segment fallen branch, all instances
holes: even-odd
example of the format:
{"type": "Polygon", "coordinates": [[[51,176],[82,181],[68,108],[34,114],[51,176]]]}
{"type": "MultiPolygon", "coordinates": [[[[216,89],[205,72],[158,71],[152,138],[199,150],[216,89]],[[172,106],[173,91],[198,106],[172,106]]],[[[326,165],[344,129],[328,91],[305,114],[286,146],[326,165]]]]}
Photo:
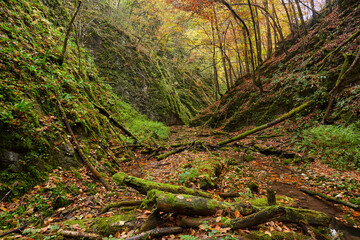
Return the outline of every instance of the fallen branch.
{"type": "Polygon", "coordinates": [[[0,235],[0,238],[13,233],[18,233],[22,234],[22,231],[30,224],[28,223],[27,223],[22,226],[18,228],[10,230],[9,231],[4,233],[0,235]]]}
{"type": "Polygon", "coordinates": [[[110,208],[114,208],[126,206],[137,206],[142,205],[140,204],[144,201],[139,200],[141,201],[124,201],[113,203],[111,203],[105,206],[101,211],[101,213],[103,213],[107,212],[110,208]]]}
{"type": "Polygon", "coordinates": [[[182,193],[191,195],[195,196],[199,196],[207,198],[211,198],[211,194],[206,192],[194,190],[190,188],[168,184],[158,183],[134,177],[122,172],[120,172],[114,175],[113,176],[113,180],[119,185],[126,185],[135,189],[141,193],[146,195],[150,190],[155,189],[168,192],[182,194],[182,193]]]}
{"type": "Polygon", "coordinates": [[[155,157],[157,160],[161,160],[166,158],[171,155],[178,153],[190,148],[197,147],[204,147],[204,145],[203,141],[199,141],[195,140],[197,141],[182,143],[180,143],[172,145],[169,147],[178,148],[173,150],[162,154],[155,157]]]}
{"type": "Polygon", "coordinates": [[[310,190],[305,189],[301,189],[301,191],[310,195],[314,196],[318,196],[326,200],[340,204],[344,205],[345,206],[349,207],[355,210],[360,212],[360,205],[357,205],[340,199],[335,197],[331,197],[321,193],[310,190]]]}
{"type": "Polygon", "coordinates": [[[309,101],[281,116],[275,120],[271,122],[265,124],[254,128],[239,135],[228,139],[218,143],[217,146],[223,146],[227,144],[235,141],[240,140],[252,134],[268,128],[278,124],[279,123],[289,118],[309,107],[314,103],[313,101],[309,101]]]}
{"type": "Polygon", "coordinates": [[[91,163],[87,158],[83,152],[80,145],[75,136],[69,123],[69,121],[63,108],[61,103],[58,98],[56,98],[58,105],[58,107],[62,116],[64,122],[68,131],[72,138],[73,142],[73,143],[75,146],[74,148],[80,157],[80,158],[84,163],[85,165],[92,173],[103,185],[108,191],[112,189],[111,188],[109,184],[108,184],[106,180],[104,180],[100,174],[91,163]]]}
{"type": "Polygon", "coordinates": [[[320,62],[323,62],[323,65],[320,67],[319,72],[322,70],[325,64],[325,60],[326,60],[333,54],[340,50],[341,46],[342,47],[353,39],[359,36],[360,34],[360,29],[352,35],[346,40],[342,43],[334,50],[325,56],[325,58],[320,62]]]}
{"type": "Polygon", "coordinates": [[[225,223],[225,226],[232,227],[230,228],[234,230],[238,229],[242,229],[250,227],[259,225],[260,224],[265,223],[272,219],[277,218],[280,216],[285,214],[285,208],[281,206],[273,206],[266,208],[258,212],[245,217],[238,218],[230,220],[229,222],[225,223]]]}
{"type": "Polygon", "coordinates": [[[99,113],[105,116],[113,125],[117,127],[126,135],[134,140],[135,140],[135,143],[136,144],[132,146],[143,146],[141,145],[136,145],[139,141],[134,135],[130,132],[113,117],[112,116],[101,104],[96,103],[96,101],[91,91],[85,87],[84,88],[84,89],[87,94],[92,101],[93,106],[97,109],[98,109],[99,113]]]}
{"type": "Polygon", "coordinates": [[[139,142],[139,140],[129,131],[123,126],[113,117],[110,114],[106,109],[99,105],[93,102],[93,106],[97,109],[98,109],[101,114],[108,118],[110,122],[120,129],[124,134],[133,139],[134,139],[135,143],[135,144],[139,142]]]}
{"type": "Polygon", "coordinates": [[[157,156],[155,157],[158,161],[166,158],[171,155],[181,152],[188,148],[189,147],[181,147],[177,149],[175,149],[173,150],[157,156]]]}
{"type": "Polygon", "coordinates": [[[344,54],[344,56],[345,60],[343,64],[341,73],[340,73],[336,83],[332,90],[330,92],[330,98],[326,111],[322,120],[322,124],[325,124],[330,113],[330,111],[336,98],[336,95],[341,92],[340,86],[343,84],[344,80],[348,74],[349,73],[353,70],[354,67],[357,63],[360,57],[360,47],[358,51],[358,52],[353,62],[348,69],[348,67],[347,67],[349,63],[348,55],[344,54]]]}
{"type": "Polygon", "coordinates": [[[101,236],[99,234],[83,232],[70,231],[60,230],[59,232],[65,237],[77,238],[94,239],[101,239],[101,236]]]}
{"type": "Polygon", "coordinates": [[[240,197],[240,194],[239,193],[231,192],[229,193],[219,193],[219,196],[222,198],[231,198],[240,197]]]}
{"type": "Polygon", "coordinates": [[[181,233],[183,230],[183,228],[179,227],[167,227],[165,228],[158,228],[147,231],[138,235],[131,237],[123,239],[126,240],[136,240],[154,238],[165,236],[173,234],[181,233]]]}

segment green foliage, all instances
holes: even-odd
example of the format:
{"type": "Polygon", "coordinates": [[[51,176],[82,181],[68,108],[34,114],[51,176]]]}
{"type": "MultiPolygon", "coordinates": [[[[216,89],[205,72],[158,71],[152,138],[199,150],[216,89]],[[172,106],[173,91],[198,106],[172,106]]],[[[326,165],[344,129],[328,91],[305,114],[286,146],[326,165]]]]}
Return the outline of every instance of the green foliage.
{"type": "Polygon", "coordinates": [[[194,236],[188,235],[182,235],[181,234],[180,239],[185,240],[198,240],[200,239],[194,236]]]}
{"type": "Polygon", "coordinates": [[[192,168],[188,169],[184,169],[179,175],[179,179],[180,183],[187,183],[193,181],[198,177],[200,176],[200,172],[199,172],[198,168],[192,168]]]}
{"type": "Polygon", "coordinates": [[[0,227],[3,231],[14,227],[18,227],[21,223],[17,221],[13,221],[15,216],[20,217],[16,219],[21,219],[21,215],[25,220],[25,216],[30,223],[38,223],[40,214],[45,218],[51,216],[54,212],[49,203],[48,199],[44,198],[42,195],[36,194],[29,199],[23,200],[21,205],[19,204],[18,208],[12,211],[4,211],[0,212],[0,227]]]}
{"type": "MultiPolygon", "coordinates": [[[[69,22],[70,15],[66,12],[72,12],[67,3],[56,0],[43,1],[12,1],[11,5],[0,1],[0,7],[5,10],[1,16],[0,32],[1,36],[0,61],[0,155],[7,151],[19,153],[19,160],[6,169],[1,169],[0,176],[0,196],[10,191],[7,200],[18,197],[41,181],[46,180],[47,173],[53,168],[59,165],[70,166],[76,159],[67,156],[64,146],[71,146],[67,138],[68,133],[56,100],[60,101],[67,117],[70,121],[70,125],[82,144],[84,153],[89,153],[92,148],[98,148],[102,144],[110,142],[117,144],[131,143],[132,139],[122,135],[120,131],[109,124],[109,120],[95,109],[94,103],[102,105],[119,123],[123,125],[141,141],[146,142],[167,138],[169,129],[160,123],[152,122],[118,97],[104,80],[98,77],[98,71],[93,60],[84,49],[78,48],[73,38],[69,39],[67,52],[64,63],[60,66],[56,59],[61,53],[61,42],[64,37],[64,30],[69,22]],[[78,56],[81,51],[81,60],[78,56]]],[[[94,195],[97,189],[92,189],[94,195]]],[[[74,187],[73,192],[78,192],[74,187]]]]}
{"type": "Polygon", "coordinates": [[[341,169],[345,169],[350,168],[360,169],[360,148],[358,147],[360,143],[360,135],[359,128],[354,124],[347,127],[330,125],[328,126],[323,125],[309,129],[304,131],[304,138],[300,145],[303,149],[307,150],[312,157],[316,157],[321,154],[322,158],[325,162],[330,164],[331,166],[338,167],[341,169]]]}

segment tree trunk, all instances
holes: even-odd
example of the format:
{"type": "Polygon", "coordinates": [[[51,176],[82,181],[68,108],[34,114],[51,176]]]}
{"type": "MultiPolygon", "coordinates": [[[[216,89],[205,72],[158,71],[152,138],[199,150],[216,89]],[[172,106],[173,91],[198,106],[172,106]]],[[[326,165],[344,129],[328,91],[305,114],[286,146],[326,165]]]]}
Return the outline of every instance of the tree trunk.
{"type": "Polygon", "coordinates": [[[216,10],[214,6],[213,11],[214,11],[215,27],[219,43],[219,48],[220,50],[223,67],[223,69],[225,77],[227,87],[228,91],[230,89],[230,85],[228,73],[226,65],[225,52],[222,39],[221,33],[219,29],[217,17],[216,10]]]}
{"type": "Polygon", "coordinates": [[[299,22],[296,12],[294,4],[292,0],[289,0],[289,1],[291,8],[293,17],[295,24],[297,34],[299,31],[299,22]]]}
{"type": "MultiPolygon", "coordinates": [[[[270,23],[269,16],[266,15],[266,22],[267,38],[267,58],[268,60],[271,56],[272,50],[272,37],[270,23]]],[[[263,3],[266,10],[268,11],[269,6],[268,5],[268,0],[264,0],[263,3]]],[[[274,30],[275,32],[275,29],[274,30]]]]}
{"type": "Polygon", "coordinates": [[[288,9],[285,2],[283,1],[285,0],[281,0],[281,2],[285,10],[286,14],[289,24],[290,32],[291,30],[292,39],[295,39],[295,32],[292,20],[291,19],[288,9]]]}
{"type": "Polygon", "coordinates": [[[300,5],[299,0],[295,0],[296,5],[298,10],[299,18],[300,16],[301,25],[303,29],[305,34],[307,34],[307,29],[304,19],[302,11],[300,5]]]}
{"type": "Polygon", "coordinates": [[[218,72],[217,68],[216,53],[216,44],[215,33],[214,24],[212,20],[211,22],[212,40],[212,44],[213,58],[212,60],[213,62],[214,81],[214,85],[215,99],[217,102],[219,94],[219,89],[218,72]]]}
{"type": "Polygon", "coordinates": [[[246,31],[243,27],[242,34],[243,32],[244,44],[244,55],[246,74],[250,74],[251,73],[250,70],[249,60],[248,53],[248,47],[247,42],[246,31]]]}
{"type": "Polygon", "coordinates": [[[249,9],[251,14],[251,18],[253,26],[256,46],[257,58],[258,62],[257,65],[260,65],[261,61],[262,61],[261,56],[260,48],[258,44],[259,42],[259,37],[261,36],[258,36],[257,26],[255,21],[255,17],[253,11],[250,1],[251,0],[247,0],[249,9]]]}

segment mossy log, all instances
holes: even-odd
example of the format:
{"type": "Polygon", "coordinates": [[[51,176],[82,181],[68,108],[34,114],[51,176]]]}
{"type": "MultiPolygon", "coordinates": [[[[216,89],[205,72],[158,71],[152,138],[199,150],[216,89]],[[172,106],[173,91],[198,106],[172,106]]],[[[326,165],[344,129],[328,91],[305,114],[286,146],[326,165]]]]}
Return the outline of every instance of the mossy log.
{"type": "Polygon", "coordinates": [[[147,239],[151,238],[151,239],[169,235],[173,234],[177,234],[182,232],[183,230],[183,228],[179,227],[167,227],[163,228],[159,228],[153,229],[148,231],[132,237],[126,238],[123,240],[134,240],[147,239]]]}
{"type": "Polygon", "coordinates": [[[250,227],[259,225],[260,224],[265,223],[272,219],[278,218],[280,216],[285,214],[285,207],[281,206],[272,206],[264,209],[258,212],[245,217],[242,217],[230,220],[224,224],[226,225],[224,226],[232,227],[230,228],[234,230],[238,229],[242,229],[250,227]]]}
{"type": "Polygon", "coordinates": [[[154,204],[159,211],[177,213],[193,216],[197,215],[204,216],[209,216],[215,214],[219,210],[223,210],[230,213],[237,210],[243,215],[248,215],[254,212],[258,211],[258,209],[249,205],[241,204],[233,204],[216,200],[184,194],[176,194],[168,193],[161,191],[157,190],[153,190],[148,193],[147,198],[149,204],[154,204]]]}
{"type": "Polygon", "coordinates": [[[293,239],[300,240],[309,240],[309,236],[293,232],[280,232],[272,231],[270,236],[268,233],[256,231],[253,231],[250,233],[242,236],[244,237],[240,239],[249,240],[280,240],[278,239],[285,240],[295,240],[293,239]]]}
{"type": "Polygon", "coordinates": [[[355,209],[355,210],[360,212],[360,205],[357,205],[350,202],[345,201],[335,197],[331,197],[321,193],[310,190],[305,189],[301,189],[302,192],[309,194],[313,196],[318,196],[326,200],[336,203],[341,204],[348,207],[355,209]]]}
{"type": "MultiPolygon", "coordinates": [[[[253,221],[257,222],[260,217],[258,216],[267,217],[269,220],[272,216],[276,216],[278,220],[289,222],[298,223],[302,221],[306,222],[312,225],[328,226],[331,218],[324,213],[311,210],[287,207],[272,206],[263,208],[253,206],[248,204],[240,203],[230,203],[218,201],[213,199],[209,199],[182,194],[177,195],[156,190],[153,190],[148,193],[148,203],[156,205],[157,210],[165,212],[179,213],[181,214],[193,216],[197,215],[204,216],[209,216],[215,214],[217,211],[222,210],[229,213],[234,213],[237,209],[242,216],[252,215],[250,219],[244,221],[248,222],[253,221]],[[257,213],[260,215],[253,215],[257,213]]],[[[229,223],[232,226],[243,226],[244,223],[234,219],[234,221],[229,223]]]]}
{"type": "Polygon", "coordinates": [[[135,189],[141,193],[145,195],[151,190],[155,189],[167,192],[182,194],[186,194],[196,196],[200,196],[206,198],[211,198],[211,194],[206,192],[194,190],[186,187],[173,185],[171,184],[158,183],[134,177],[122,172],[120,172],[114,175],[113,176],[113,180],[119,185],[126,185],[135,189]]]}
{"type": "Polygon", "coordinates": [[[119,202],[111,203],[105,206],[101,211],[101,213],[105,213],[106,212],[111,208],[127,206],[137,206],[142,205],[140,204],[144,201],[139,200],[141,201],[123,201],[119,202]]]}
{"type": "Polygon", "coordinates": [[[60,232],[64,237],[69,238],[87,239],[101,239],[101,236],[99,234],[83,232],[71,231],[61,230],[60,232]]]}
{"type": "Polygon", "coordinates": [[[271,122],[265,124],[254,128],[241,134],[223,141],[218,143],[217,146],[223,146],[229,143],[240,140],[252,134],[268,128],[276,125],[281,122],[282,122],[287,119],[302,111],[308,107],[309,107],[315,102],[313,101],[309,101],[281,116],[275,120],[271,122]]]}
{"type": "Polygon", "coordinates": [[[279,221],[289,222],[294,223],[305,222],[311,225],[322,226],[327,226],[330,224],[331,218],[326,214],[322,212],[306,209],[287,207],[285,207],[286,214],[279,218],[279,221]]]}

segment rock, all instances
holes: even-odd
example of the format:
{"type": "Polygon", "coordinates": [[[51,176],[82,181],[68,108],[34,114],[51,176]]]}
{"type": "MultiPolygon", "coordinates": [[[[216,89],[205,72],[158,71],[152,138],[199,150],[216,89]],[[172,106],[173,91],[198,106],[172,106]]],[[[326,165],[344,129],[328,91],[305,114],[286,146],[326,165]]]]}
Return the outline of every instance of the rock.
{"type": "Polygon", "coordinates": [[[20,158],[20,154],[12,151],[5,150],[0,156],[0,168],[3,169],[9,169],[13,172],[21,172],[20,158]]]}

